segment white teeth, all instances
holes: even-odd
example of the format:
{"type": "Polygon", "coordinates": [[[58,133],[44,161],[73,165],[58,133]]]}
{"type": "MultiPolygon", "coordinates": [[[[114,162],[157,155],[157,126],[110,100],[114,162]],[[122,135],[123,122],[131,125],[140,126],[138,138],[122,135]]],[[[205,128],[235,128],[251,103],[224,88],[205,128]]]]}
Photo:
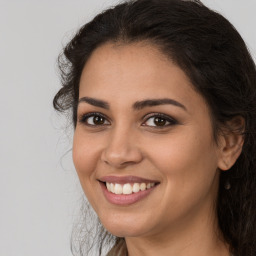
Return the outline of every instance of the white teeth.
{"type": "Polygon", "coordinates": [[[133,192],[135,193],[140,191],[140,184],[138,183],[134,183],[133,188],[133,192]]]}
{"type": "Polygon", "coordinates": [[[123,185],[116,183],[117,184],[111,183],[106,182],[106,184],[107,190],[113,193],[118,195],[123,194],[130,195],[128,194],[136,193],[140,191],[143,191],[150,188],[155,186],[155,183],[134,183],[133,185],[129,183],[123,184],[123,185]]]}
{"type": "Polygon", "coordinates": [[[112,193],[116,193],[115,192],[114,186],[115,187],[113,183],[111,183],[110,186],[110,190],[112,193]]]}
{"type": "Polygon", "coordinates": [[[131,194],[132,192],[132,186],[129,184],[124,184],[123,189],[123,194],[131,194]]]}
{"type": "Polygon", "coordinates": [[[141,183],[140,186],[141,191],[144,191],[146,188],[146,184],[145,183],[141,183]]]}
{"type": "Polygon", "coordinates": [[[119,184],[115,184],[114,193],[117,194],[122,194],[123,193],[123,189],[121,185],[119,184]]]}

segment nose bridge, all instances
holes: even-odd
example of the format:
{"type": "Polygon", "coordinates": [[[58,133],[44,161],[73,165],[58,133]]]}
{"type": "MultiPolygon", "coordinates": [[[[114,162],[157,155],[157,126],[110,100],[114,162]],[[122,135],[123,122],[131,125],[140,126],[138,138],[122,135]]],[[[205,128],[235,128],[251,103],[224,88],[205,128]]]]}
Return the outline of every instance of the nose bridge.
{"type": "Polygon", "coordinates": [[[119,168],[126,165],[140,162],[142,159],[142,155],[138,146],[136,142],[136,130],[131,127],[120,124],[112,128],[111,132],[106,145],[103,151],[102,156],[102,160],[108,164],[119,168]]]}

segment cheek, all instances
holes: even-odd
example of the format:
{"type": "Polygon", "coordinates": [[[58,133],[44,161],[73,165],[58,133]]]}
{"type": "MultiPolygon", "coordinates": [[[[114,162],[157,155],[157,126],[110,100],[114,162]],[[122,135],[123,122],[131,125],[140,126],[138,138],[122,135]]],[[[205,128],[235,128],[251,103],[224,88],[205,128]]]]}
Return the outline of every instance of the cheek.
{"type": "Polygon", "coordinates": [[[212,185],[214,181],[217,168],[217,161],[216,150],[210,133],[211,129],[206,132],[201,131],[201,133],[197,132],[197,129],[192,129],[186,133],[172,134],[167,138],[158,141],[157,146],[148,153],[151,157],[151,161],[161,173],[164,178],[165,188],[165,199],[169,201],[172,200],[169,205],[176,205],[182,208],[182,204],[192,202],[194,200],[198,200],[205,195],[212,189],[212,185]],[[174,195],[171,198],[170,195],[174,195]]]}
{"type": "Polygon", "coordinates": [[[99,153],[100,149],[96,146],[101,144],[96,142],[94,136],[88,136],[78,129],[75,132],[73,142],[73,160],[77,174],[84,192],[86,196],[93,208],[97,211],[97,199],[95,191],[95,186],[97,182],[95,176],[100,154],[99,153]]]}
{"type": "Polygon", "coordinates": [[[78,128],[75,132],[73,142],[73,161],[77,172],[81,183],[83,184],[84,182],[89,181],[88,178],[91,179],[94,173],[94,171],[96,167],[98,159],[98,150],[97,145],[90,136],[86,136],[81,132],[80,132],[78,128]]]}
{"type": "Polygon", "coordinates": [[[148,148],[148,153],[150,156],[151,161],[157,162],[161,167],[158,169],[166,170],[168,174],[168,170],[172,171],[178,170],[183,167],[190,167],[190,169],[198,165],[202,165],[209,166],[209,160],[216,162],[216,151],[211,136],[208,131],[206,134],[202,134],[199,137],[196,132],[191,129],[191,131],[182,132],[174,134],[171,134],[162,138],[158,138],[155,144],[153,140],[148,142],[148,146],[145,147],[148,148]]]}

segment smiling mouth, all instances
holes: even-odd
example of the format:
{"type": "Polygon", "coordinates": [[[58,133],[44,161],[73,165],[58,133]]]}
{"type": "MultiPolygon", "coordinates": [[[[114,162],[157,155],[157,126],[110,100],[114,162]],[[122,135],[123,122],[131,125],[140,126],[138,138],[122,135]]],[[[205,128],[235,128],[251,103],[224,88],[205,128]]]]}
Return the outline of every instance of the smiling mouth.
{"type": "Polygon", "coordinates": [[[132,184],[128,183],[122,184],[106,182],[104,183],[108,191],[112,193],[118,195],[123,195],[121,194],[128,195],[129,195],[133,193],[138,193],[138,192],[147,190],[154,187],[158,183],[134,183],[132,184]]]}
{"type": "Polygon", "coordinates": [[[152,193],[155,189],[160,183],[159,181],[155,180],[146,179],[141,177],[133,176],[107,176],[99,178],[98,181],[101,186],[103,194],[109,203],[117,205],[124,206],[133,204],[140,201],[152,193]]]}

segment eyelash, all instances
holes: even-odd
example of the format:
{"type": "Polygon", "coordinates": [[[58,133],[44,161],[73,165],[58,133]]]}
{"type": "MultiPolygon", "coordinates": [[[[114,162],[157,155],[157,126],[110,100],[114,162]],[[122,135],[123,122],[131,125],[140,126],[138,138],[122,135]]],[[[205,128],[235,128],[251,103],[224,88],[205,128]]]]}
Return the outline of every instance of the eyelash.
{"type": "MultiPolygon", "coordinates": [[[[144,119],[142,120],[147,119],[143,122],[142,126],[155,127],[153,128],[161,129],[174,125],[178,124],[178,122],[173,118],[167,115],[160,113],[150,113],[152,114],[148,114],[142,118],[144,119]],[[161,119],[165,122],[164,125],[160,126],[154,125],[146,125],[145,123],[152,119],[152,118],[156,120],[156,118],[160,118],[161,119]],[[168,124],[165,123],[167,122],[168,124]]],[[[98,112],[92,112],[94,113],[89,113],[81,116],[81,118],[79,118],[79,122],[88,126],[93,127],[98,127],[108,125],[110,124],[107,117],[104,115],[98,112]],[[93,118],[98,117],[102,118],[104,121],[104,123],[102,124],[92,124],[88,123],[88,119],[92,117],[93,118]],[[107,121],[109,123],[105,124],[103,124],[107,121]]],[[[94,122],[94,120],[91,121],[94,122]]]]}

